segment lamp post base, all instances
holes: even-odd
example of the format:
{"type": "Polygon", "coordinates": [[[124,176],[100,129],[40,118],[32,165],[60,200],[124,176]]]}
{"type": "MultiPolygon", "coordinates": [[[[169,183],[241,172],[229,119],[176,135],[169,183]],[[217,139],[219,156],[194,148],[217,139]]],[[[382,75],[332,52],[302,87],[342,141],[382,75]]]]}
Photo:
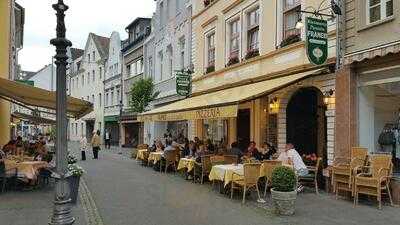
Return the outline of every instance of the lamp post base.
{"type": "Polygon", "coordinates": [[[49,224],[50,225],[71,225],[75,222],[75,218],[71,215],[70,204],[71,200],[69,199],[67,200],[55,200],[54,203],[55,207],[54,205],[53,215],[49,224]]]}

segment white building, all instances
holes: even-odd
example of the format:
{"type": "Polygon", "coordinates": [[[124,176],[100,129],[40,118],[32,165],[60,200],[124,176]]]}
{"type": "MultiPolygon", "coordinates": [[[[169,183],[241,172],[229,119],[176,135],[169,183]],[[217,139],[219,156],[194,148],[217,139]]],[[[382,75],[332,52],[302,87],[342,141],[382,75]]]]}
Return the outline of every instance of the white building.
{"type": "Polygon", "coordinates": [[[83,56],[75,61],[77,63],[72,66],[77,66],[77,73],[69,73],[69,83],[70,89],[69,94],[74,97],[89,101],[93,104],[94,111],[78,120],[71,119],[69,122],[69,130],[70,140],[74,141],[78,141],[82,135],[86,135],[89,140],[92,136],[93,131],[99,130],[103,134],[104,122],[103,104],[104,88],[104,77],[109,47],[110,39],[105,37],[99,36],[93,33],[90,33],[87,40],[83,56]]]}
{"type": "Polygon", "coordinates": [[[118,32],[114,32],[111,34],[108,55],[108,59],[106,65],[107,69],[105,73],[104,84],[104,123],[105,129],[110,131],[111,144],[115,145],[119,144],[120,133],[119,122],[119,118],[122,108],[122,88],[121,83],[122,75],[122,64],[121,45],[121,41],[120,36],[118,32]]]}
{"type": "MultiPolygon", "coordinates": [[[[157,0],[156,12],[153,16],[153,27],[151,36],[146,41],[144,46],[145,70],[145,74],[152,77],[155,84],[155,89],[160,92],[158,98],[152,102],[152,107],[156,108],[178,100],[183,97],[176,95],[176,86],[175,71],[192,68],[191,55],[192,26],[191,22],[192,10],[191,0],[172,1],[170,0],[157,0]]],[[[152,143],[155,139],[160,138],[169,130],[174,137],[179,132],[183,133],[186,137],[191,136],[188,132],[188,122],[184,121],[176,122],[159,122],[145,123],[144,130],[145,143],[152,143]]]]}

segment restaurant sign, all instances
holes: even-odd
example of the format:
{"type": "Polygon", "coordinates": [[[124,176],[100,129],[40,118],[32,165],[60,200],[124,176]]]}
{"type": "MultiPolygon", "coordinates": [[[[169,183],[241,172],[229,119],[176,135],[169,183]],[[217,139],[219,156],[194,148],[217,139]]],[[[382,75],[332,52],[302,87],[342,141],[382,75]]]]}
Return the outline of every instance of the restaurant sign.
{"type": "Polygon", "coordinates": [[[325,63],[327,59],[328,55],[328,37],[327,30],[328,32],[327,24],[326,20],[308,17],[306,19],[306,42],[307,56],[311,63],[317,65],[321,65],[325,63]]]}
{"type": "Polygon", "coordinates": [[[176,90],[177,94],[181,96],[188,97],[191,93],[191,74],[189,71],[179,70],[181,71],[176,71],[176,90]]]}
{"type": "Polygon", "coordinates": [[[226,118],[237,117],[238,105],[230,105],[232,106],[215,107],[211,108],[207,108],[196,110],[185,111],[179,112],[164,113],[149,115],[138,115],[138,121],[143,122],[167,121],[177,121],[188,120],[207,119],[226,118]]]}

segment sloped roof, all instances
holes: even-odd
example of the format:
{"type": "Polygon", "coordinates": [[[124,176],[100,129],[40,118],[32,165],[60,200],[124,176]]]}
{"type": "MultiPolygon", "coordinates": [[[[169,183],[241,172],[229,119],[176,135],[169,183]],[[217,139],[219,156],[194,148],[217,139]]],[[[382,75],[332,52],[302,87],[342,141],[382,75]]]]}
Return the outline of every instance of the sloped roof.
{"type": "Polygon", "coordinates": [[[108,54],[110,41],[110,38],[105,37],[97,35],[93,33],[91,33],[89,34],[93,36],[94,43],[95,41],[96,46],[98,49],[102,58],[108,58],[108,54]]]}
{"type": "Polygon", "coordinates": [[[75,60],[80,57],[84,54],[84,50],[82,49],[74,48],[72,48],[70,49],[71,53],[72,60],[75,60]]]}

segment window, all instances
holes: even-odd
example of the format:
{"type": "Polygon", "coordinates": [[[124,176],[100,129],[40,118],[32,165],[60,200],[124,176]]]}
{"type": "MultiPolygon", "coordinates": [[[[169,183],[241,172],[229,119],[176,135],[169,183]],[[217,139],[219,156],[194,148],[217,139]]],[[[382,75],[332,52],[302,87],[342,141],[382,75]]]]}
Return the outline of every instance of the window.
{"type": "Polygon", "coordinates": [[[171,45],[170,44],[167,48],[168,58],[168,62],[169,76],[172,77],[173,75],[173,50],[171,45]]]}
{"type": "Polygon", "coordinates": [[[373,23],[391,16],[393,16],[393,0],[368,0],[367,3],[367,11],[368,23],[373,23]]]}
{"type": "Polygon", "coordinates": [[[120,93],[120,89],[117,89],[117,103],[119,103],[121,98],[120,93]]]}
{"type": "Polygon", "coordinates": [[[90,73],[88,71],[87,76],[87,84],[91,83],[90,82],[90,73]]]}
{"type": "Polygon", "coordinates": [[[159,53],[159,58],[160,72],[160,80],[163,80],[163,71],[164,73],[163,68],[164,70],[163,65],[163,53],[161,50],[159,53]]]}
{"type": "Polygon", "coordinates": [[[139,66],[137,67],[139,67],[138,71],[140,72],[138,73],[143,73],[143,59],[142,57],[139,61],[139,66]]]}
{"type": "Polygon", "coordinates": [[[160,4],[160,15],[159,13],[160,17],[160,21],[159,19],[161,25],[163,25],[165,21],[164,14],[164,4],[162,1],[160,4]]]}
{"type": "Polygon", "coordinates": [[[215,64],[215,31],[207,36],[207,61],[208,65],[206,66],[214,66],[215,64]]]}
{"type": "Polygon", "coordinates": [[[301,4],[300,0],[284,0],[283,19],[283,38],[285,39],[291,36],[300,34],[300,30],[296,28],[296,24],[301,17],[300,11],[301,9],[301,4]]]}
{"type": "Polygon", "coordinates": [[[93,70],[92,73],[92,81],[95,82],[95,70],[93,70]]]}
{"type": "Polygon", "coordinates": [[[93,57],[92,61],[95,62],[96,58],[95,55],[95,51],[93,51],[92,54],[92,59],[93,57]]]}
{"type": "Polygon", "coordinates": [[[126,70],[126,75],[129,76],[130,76],[131,72],[131,65],[127,65],[126,70]]]}
{"type": "Polygon", "coordinates": [[[101,80],[102,78],[102,67],[99,68],[99,74],[101,80]]]}
{"type": "Polygon", "coordinates": [[[83,137],[84,131],[84,123],[81,123],[81,134],[83,137]]]}
{"type": "Polygon", "coordinates": [[[114,103],[114,93],[115,92],[111,91],[111,96],[110,103],[113,107],[114,103]]]}
{"type": "Polygon", "coordinates": [[[240,35],[239,20],[237,19],[230,23],[230,33],[229,38],[230,42],[229,43],[230,57],[235,56],[233,57],[237,57],[239,54],[239,43],[240,35]]]}
{"type": "Polygon", "coordinates": [[[91,101],[94,106],[95,104],[95,98],[93,93],[92,97],[92,101],[91,101]]]}
{"type": "Polygon", "coordinates": [[[147,72],[150,77],[153,77],[153,58],[151,57],[149,57],[148,62],[148,72],[147,72]]]}
{"type": "Polygon", "coordinates": [[[180,40],[180,68],[183,70],[185,67],[185,37],[182,37],[180,40]]]}
{"type": "Polygon", "coordinates": [[[102,104],[102,97],[101,93],[99,93],[99,97],[98,102],[99,100],[99,105],[101,108],[102,104]]]}
{"type": "Polygon", "coordinates": [[[89,53],[88,55],[87,62],[90,62],[91,58],[89,53]]]}
{"type": "Polygon", "coordinates": [[[248,47],[247,45],[248,50],[258,50],[259,48],[259,25],[260,11],[258,7],[257,9],[248,13],[248,30],[247,34],[248,42],[248,47]]]}
{"type": "Polygon", "coordinates": [[[170,18],[170,8],[171,8],[169,0],[166,0],[165,11],[166,9],[166,20],[168,21],[170,18]]]}
{"type": "Polygon", "coordinates": [[[84,79],[84,74],[82,74],[81,84],[83,88],[85,82],[84,79]]]}
{"type": "Polygon", "coordinates": [[[106,107],[109,106],[109,94],[107,91],[105,99],[105,105],[106,107]]]}

